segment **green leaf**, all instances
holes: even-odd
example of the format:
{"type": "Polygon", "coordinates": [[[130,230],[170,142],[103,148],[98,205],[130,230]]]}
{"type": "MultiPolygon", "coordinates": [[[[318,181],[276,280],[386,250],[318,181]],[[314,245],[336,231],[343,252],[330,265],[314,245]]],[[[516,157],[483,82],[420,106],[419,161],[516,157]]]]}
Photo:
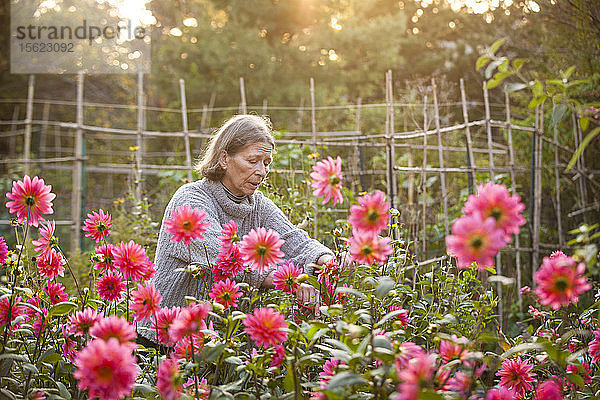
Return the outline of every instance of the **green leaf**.
{"type": "Polygon", "coordinates": [[[515,59],[513,62],[513,66],[516,71],[520,71],[523,65],[526,61],[525,59],[515,59]]]}
{"type": "Polygon", "coordinates": [[[527,352],[533,350],[538,350],[543,348],[543,344],[533,343],[524,343],[515,346],[505,352],[500,356],[500,360],[504,360],[512,355],[516,353],[523,352],[527,352]]]}
{"type": "Polygon", "coordinates": [[[499,40],[498,40],[492,44],[489,48],[489,50],[491,54],[495,54],[496,52],[504,42],[506,39],[507,38],[503,38],[499,40]]]}
{"type": "Polygon", "coordinates": [[[226,347],[226,344],[222,343],[213,346],[205,345],[204,352],[204,356],[206,361],[210,363],[211,362],[215,362],[222,353],[226,347]]]}
{"type": "Polygon", "coordinates": [[[490,79],[494,71],[494,69],[503,63],[505,59],[504,58],[502,59],[498,59],[491,62],[487,67],[485,71],[485,75],[486,79],[490,79]]]}
{"type": "Polygon", "coordinates": [[[600,127],[597,127],[587,134],[580,145],[576,150],[572,157],[567,166],[566,171],[570,170],[574,165],[585,149],[588,145],[600,132],[600,127]]]}
{"type": "Polygon", "coordinates": [[[51,307],[48,314],[48,318],[52,317],[53,316],[61,316],[67,314],[72,311],[77,307],[77,304],[72,302],[62,302],[57,304],[56,304],[51,307]]]}
{"type": "Polygon", "coordinates": [[[541,95],[537,96],[534,96],[530,102],[528,106],[528,108],[533,109],[544,102],[547,98],[547,96],[545,95],[541,95]]]}
{"type": "Polygon", "coordinates": [[[418,395],[418,399],[421,400],[443,400],[444,398],[441,394],[429,391],[430,390],[422,390],[418,395]]]}
{"type": "Polygon", "coordinates": [[[506,84],[505,90],[510,93],[511,92],[518,91],[523,89],[527,87],[527,85],[523,83],[508,83],[510,84],[506,84]]]}
{"type": "Polygon", "coordinates": [[[385,276],[380,279],[380,281],[375,291],[375,296],[380,299],[384,298],[390,291],[394,286],[395,285],[395,281],[390,278],[386,276],[385,276]]]}
{"type": "Polygon", "coordinates": [[[155,388],[151,386],[146,384],[142,384],[136,383],[134,386],[134,391],[136,391],[140,392],[144,394],[148,394],[155,393],[157,392],[155,388]]]}
{"type": "Polygon", "coordinates": [[[476,62],[476,70],[479,70],[487,64],[490,60],[490,58],[484,55],[484,56],[479,57],[477,61],[476,62]]]}
{"type": "Polygon", "coordinates": [[[353,372],[349,371],[343,371],[334,376],[329,382],[327,386],[327,390],[333,390],[345,386],[362,385],[368,382],[361,376],[353,372]]]}
{"type": "Polygon", "coordinates": [[[583,389],[585,389],[585,383],[583,378],[578,374],[571,373],[567,373],[567,379],[578,386],[583,389]]]}
{"type": "Polygon", "coordinates": [[[564,79],[568,80],[571,75],[574,71],[576,67],[574,66],[572,66],[567,69],[567,70],[563,75],[564,79]]]}
{"type": "Polygon", "coordinates": [[[495,77],[487,81],[485,85],[486,89],[491,89],[497,87],[502,81],[503,80],[496,79],[495,77]]]}
{"type": "Polygon", "coordinates": [[[587,129],[589,125],[589,119],[585,117],[581,117],[579,120],[579,124],[582,131],[588,130],[587,129]]]}
{"type": "Polygon", "coordinates": [[[335,291],[337,293],[346,293],[353,294],[360,298],[364,300],[368,299],[367,298],[364,294],[360,292],[355,289],[344,287],[337,287],[335,291]]]}
{"type": "Polygon", "coordinates": [[[555,104],[553,108],[552,113],[551,126],[553,127],[555,126],[563,120],[566,113],[569,107],[565,104],[555,104]]]}

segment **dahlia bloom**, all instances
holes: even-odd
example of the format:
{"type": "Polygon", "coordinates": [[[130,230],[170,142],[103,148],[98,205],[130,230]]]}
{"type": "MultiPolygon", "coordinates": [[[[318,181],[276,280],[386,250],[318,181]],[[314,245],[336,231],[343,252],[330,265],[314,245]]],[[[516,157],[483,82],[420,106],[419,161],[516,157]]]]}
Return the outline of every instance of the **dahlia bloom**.
{"type": "Polygon", "coordinates": [[[192,349],[191,342],[193,341],[193,345],[194,350],[193,354],[197,354],[204,348],[205,335],[191,335],[192,340],[190,340],[190,336],[186,336],[181,338],[175,345],[172,353],[174,358],[178,359],[182,359],[191,360],[192,356],[192,349]]]}
{"type": "Polygon", "coordinates": [[[549,258],[553,259],[558,257],[561,256],[566,256],[566,254],[560,250],[556,250],[550,254],[549,258]]]}
{"type": "Polygon", "coordinates": [[[1,235],[0,238],[0,265],[6,264],[5,263],[8,257],[8,247],[3,237],[1,235]]]}
{"type": "Polygon", "coordinates": [[[467,393],[471,387],[473,380],[470,376],[461,371],[457,371],[453,378],[448,379],[447,384],[449,390],[459,393],[463,398],[467,393]]]}
{"type": "Polygon", "coordinates": [[[66,263],[66,261],[61,253],[53,249],[37,258],[37,262],[36,262],[39,273],[45,278],[52,279],[58,276],[64,276],[64,272],[66,263]]]}
{"type": "Polygon", "coordinates": [[[133,342],[137,336],[134,326],[123,317],[113,316],[101,318],[90,328],[89,333],[93,338],[107,341],[112,338],[116,339],[120,344],[132,345],[135,349],[135,345],[133,342]]]}
{"type": "Polygon", "coordinates": [[[501,229],[497,229],[494,218],[489,218],[483,219],[480,213],[475,213],[471,215],[465,215],[457,219],[452,226],[452,235],[446,236],[446,240],[447,250],[449,254],[454,255],[457,259],[457,267],[462,269],[470,267],[473,262],[476,262],[479,270],[482,270],[489,266],[493,266],[495,262],[493,258],[501,248],[505,246],[504,233],[501,229]]]}
{"type": "Polygon", "coordinates": [[[276,231],[261,227],[250,231],[243,239],[240,246],[240,253],[245,264],[261,273],[266,269],[281,262],[284,254],[280,249],[284,242],[276,231]]]}
{"type": "Polygon", "coordinates": [[[157,370],[157,377],[156,386],[163,400],[177,400],[181,395],[183,390],[182,387],[182,380],[179,371],[179,366],[177,360],[173,358],[167,358],[161,362],[157,370]]]}
{"type": "Polygon", "coordinates": [[[159,292],[155,287],[154,283],[147,282],[143,284],[138,284],[137,290],[132,293],[132,301],[129,307],[132,312],[133,310],[133,316],[135,321],[141,321],[149,319],[152,315],[158,311],[162,297],[159,292]]]}
{"type": "Polygon", "coordinates": [[[406,366],[410,360],[426,354],[424,350],[419,346],[412,342],[403,342],[398,345],[398,350],[396,353],[396,359],[395,363],[398,372],[406,367],[406,366]]]}
{"type": "Polygon", "coordinates": [[[211,391],[206,378],[202,378],[198,383],[198,389],[196,393],[196,384],[193,377],[190,377],[187,382],[183,385],[192,397],[203,400],[208,400],[210,396],[211,391]]]}
{"type": "Polygon", "coordinates": [[[517,359],[508,359],[503,361],[501,370],[495,374],[500,378],[499,386],[514,390],[519,397],[521,397],[528,391],[530,391],[534,388],[530,382],[534,382],[536,374],[531,372],[533,365],[529,364],[525,361],[522,361],[520,357],[515,358],[517,359]]]}
{"type": "Polygon", "coordinates": [[[585,384],[590,384],[592,381],[592,372],[589,363],[585,361],[580,361],[580,365],[572,364],[568,364],[566,370],[567,374],[572,373],[580,375],[584,380],[585,384]]]}
{"type": "Polygon", "coordinates": [[[206,329],[206,325],[205,320],[211,309],[210,304],[206,303],[198,303],[184,307],[181,309],[177,317],[169,327],[169,334],[171,339],[171,343],[176,343],[184,337],[194,334],[198,334],[201,330],[206,329]]]}
{"type": "Polygon", "coordinates": [[[37,317],[37,319],[33,322],[32,326],[34,334],[34,336],[38,337],[39,336],[43,333],[47,325],[47,319],[48,311],[46,308],[42,308],[40,313],[37,317]]]}
{"type": "Polygon", "coordinates": [[[385,200],[385,194],[378,190],[371,194],[367,194],[357,199],[359,205],[352,205],[350,208],[350,213],[348,220],[354,231],[355,230],[368,231],[378,235],[381,231],[388,226],[390,203],[385,200]]]}
{"type": "Polygon", "coordinates": [[[390,306],[390,312],[399,311],[399,313],[396,317],[400,322],[400,324],[404,327],[408,326],[409,322],[408,312],[401,307],[397,305],[394,305],[390,306]]]}
{"type": "Polygon", "coordinates": [[[486,400],[513,400],[519,398],[517,394],[514,390],[506,388],[502,386],[498,388],[491,388],[488,392],[486,396],[486,400]]]}
{"type": "MultiPolygon", "coordinates": [[[[10,321],[11,323],[18,317],[26,314],[27,307],[18,305],[21,301],[21,296],[16,296],[13,301],[10,316],[10,321]]],[[[4,296],[0,301],[0,326],[4,326],[8,320],[8,315],[10,296],[4,296]]]]}
{"type": "Polygon", "coordinates": [[[12,201],[6,203],[10,213],[16,213],[18,222],[22,223],[26,220],[29,225],[37,227],[39,222],[44,219],[43,214],[51,214],[54,212],[52,208],[52,201],[56,196],[51,190],[51,185],[45,185],[44,180],[34,176],[32,180],[27,174],[22,181],[13,182],[13,187],[12,192],[7,193],[6,197],[12,201]]]}
{"type": "Polygon", "coordinates": [[[35,251],[39,252],[41,256],[44,255],[50,251],[53,247],[57,240],[54,236],[55,228],[55,221],[50,221],[45,224],[41,224],[39,230],[40,239],[32,241],[32,243],[35,247],[35,251]]]}
{"type": "Polygon", "coordinates": [[[213,278],[215,282],[223,280],[227,278],[231,278],[238,274],[244,270],[244,263],[238,246],[233,246],[228,253],[221,250],[213,266],[212,272],[213,274],[213,278]]]}
{"type": "Polygon", "coordinates": [[[171,212],[171,217],[165,221],[166,232],[173,234],[171,241],[178,242],[183,241],[186,245],[190,245],[191,240],[204,239],[203,234],[210,225],[211,224],[203,221],[207,217],[207,213],[203,210],[196,208],[192,208],[188,205],[178,207],[171,212]]]}
{"type": "Polygon", "coordinates": [[[105,212],[101,209],[99,209],[99,212],[94,212],[87,214],[87,218],[84,222],[83,230],[87,232],[84,236],[93,238],[97,244],[98,243],[103,240],[109,235],[109,231],[112,226],[111,217],[109,213],[105,212]]]}
{"type": "Polygon", "coordinates": [[[278,266],[276,270],[273,274],[273,283],[275,288],[279,290],[289,293],[294,293],[298,289],[299,285],[297,281],[298,276],[302,275],[302,270],[294,265],[294,262],[291,260],[286,260],[278,266]]]}
{"type": "MultiPolygon", "coordinates": [[[[27,300],[27,304],[31,305],[39,309],[41,308],[41,303],[39,297],[36,295],[27,300]]],[[[31,318],[35,317],[37,311],[33,309],[30,307],[25,307],[26,310],[25,313],[26,314],[28,319],[31,318]]]]}
{"type": "Polygon", "coordinates": [[[334,357],[332,357],[326,361],[323,367],[323,371],[319,373],[321,380],[325,383],[329,382],[335,375],[337,370],[340,365],[345,365],[345,362],[341,361],[334,357]]]}
{"type": "Polygon", "coordinates": [[[114,254],[115,246],[111,244],[106,244],[100,246],[95,249],[92,258],[94,261],[94,269],[102,271],[116,271],[116,269],[113,262],[114,258],[114,254]]]}
{"type": "Polygon", "coordinates": [[[366,265],[371,265],[376,262],[382,265],[393,251],[390,243],[391,239],[388,237],[382,238],[373,233],[366,231],[353,231],[353,236],[348,239],[349,248],[348,250],[352,259],[353,260],[366,265]]]}
{"type": "Polygon", "coordinates": [[[285,359],[286,354],[284,346],[280,345],[275,345],[273,348],[274,353],[271,357],[271,363],[270,361],[269,367],[275,368],[279,368],[282,364],[285,359]]]}
{"type": "Polygon", "coordinates": [[[99,277],[95,285],[98,293],[101,299],[110,303],[114,301],[120,301],[123,297],[123,293],[126,289],[126,285],[123,281],[121,275],[117,272],[109,271],[100,277],[99,277]]]}
{"type": "Polygon", "coordinates": [[[562,255],[552,258],[545,257],[539,270],[534,273],[534,281],[538,284],[534,292],[539,296],[541,304],[551,306],[554,310],[558,310],[562,306],[567,306],[571,303],[576,303],[579,299],[579,295],[592,288],[584,275],[585,269],[585,264],[581,263],[577,264],[573,258],[562,255]]]}
{"type": "Polygon", "coordinates": [[[563,400],[563,395],[561,386],[553,380],[547,380],[542,383],[538,385],[535,395],[532,400],[563,400]]]}
{"type": "Polygon", "coordinates": [[[163,344],[169,346],[171,345],[169,334],[169,329],[171,325],[177,317],[180,311],[180,307],[174,307],[170,308],[160,308],[156,313],[155,318],[151,318],[152,326],[152,331],[158,334],[158,341],[163,344]]]}
{"type": "Polygon", "coordinates": [[[69,300],[68,299],[68,295],[65,291],[65,289],[63,285],[57,282],[47,281],[47,285],[44,289],[44,292],[50,299],[51,304],[55,304],[69,300]]]}
{"type": "Polygon", "coordinates": [[[520,195],[515,195],[511,196],[506,186],[489,182],[478,186],[476,195],[470,195],[462,211],[468,215],[480,213],[484,219],[491,217],[495,219],[495,226],[504,232],[504,241],[508,243],[512,240],[510,234],[519,234],[520,226],[525,225],[525,220],[521,214],[525,207],[520,201],[520,195]]]}
{"type": "Polygon", "coordinates": [[[218,303],[222,305],[227,309],[231,307],[236,307],[238,303],[238,299],[243,295],[239,290],[238,284],[234,281],[231,281],[228,277],[226,279],[222,281],[216,282],[214,287],[210,293],[209,292],[209,297],[218,303]]]}
{"type": "Polygon", "coordinates": [[[69,331],[76,336],[83,336],[88,333],[91,327],[102,318],[94,309],[88,307],[81,311],[76,311],[74,315],[69,316],[69,331]]]}
{"type": "Polygon", "coordinates": [[[266,347],[285,342],[288,337],[287,331],[284,329],[288,327],[283,316],[277,310],[270,308],[259,308],[254,310],[254,314],[247,314],[246,318],[243,323],[246,326],[245,331],[259,346],[266,347]]]}
{"type": "Polygon", "coordinates": [[[333,199],[333,207],[338,203],[343,203],[343,197],[341,191],[343,174],[342,176],[342,162],[341,157],[338,156],[336,160],[329,156],[327,160],[323,160],[316,163],[313,167],[314,172],[309,175],[313,180],[310,186],[314,189],[313,194],[316,197],[324,197],[322,204],[326,204],[331,199],[333,199]]]}
{"type": "Polygon", "coordinates": [[[469,351],[462,345],[467,343],[469,341],[464,337],[459,338],[455,334],[451,335],[451,340],[440,340],[440,355],[442,359],[445,363],[449,362],[455,359],[458,359],[464,362],[469,353],[469,351]]]}
{"type": "Polygon", "coordinates": [[[103,400],[118,400],[130,394],[138,374],[136,362],[130,347],[119,343],[117,339],[111,338],[107,341],[96,339],[91,341],[77,355],[75,362],[76,369],[73,376],[78,380],[79,389],[88,391],[89,398],[97,397],[103,400]]]}
{"type": "Polygon", "coordinates": [[[598,330],[592,331],[594,338],[588,345],[588,351],[592,357],[592,363],[596,363],[600,358],[600,329],[596,329],[598,330]]]}
{"type": "Polygon", "coordinates": [[[220,243],[221,252],[226,253],[230,252],[235,243],[239,241],[239,238],[237,234],[238,229],[238,225],[235,221],[231,220],[224,225],[221,231],[221,235],[217,238],[220,240],[221,244],[220,243]]]}
{"type": "Polygon", "coordinates": [[[154,269],[154,264],[151,263],[144,249],[132,240],[127,243],[122,242],[113,248],[112,251],[114,258],[113,263],[115,267],[119,269],[125,278],[132,281],[145,279],[149,269],[154,269]]]}
{"type": "Polygon", "coordinates": [[[405,384],[409,384],[420,385],[432,380],[435,369],[435,360],[431,355],[427,354],[419,355],[411,359],[404,368],[398,371],[398,378],[405,384]]]}

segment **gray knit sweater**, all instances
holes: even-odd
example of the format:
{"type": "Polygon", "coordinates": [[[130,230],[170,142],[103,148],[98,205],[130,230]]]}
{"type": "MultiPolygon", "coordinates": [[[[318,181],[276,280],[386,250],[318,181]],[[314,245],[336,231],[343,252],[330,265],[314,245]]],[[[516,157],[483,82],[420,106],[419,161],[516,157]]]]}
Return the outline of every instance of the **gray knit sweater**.
{"type": "MultiPolygon", "coordinates": [[[[333,254],[330,250],[317,241],[308,237],[307,233],[293,225],[278,207],[258,190],[238,204],[228,197],[222,183],[203,179],[198,181],[186,184],[178,189],[166,207],[159,235],[155,259],[156,273],[153,282],[162,295],[161,307],[185,306],[185,296],[193,296],[199,299],[207,298],[203,284],[198,282],[188,272],[176,269],[187,267],[189,261],[190,253],[185,243],[171,241],[172,235],[166,232],[165,220],[171,217],[171,211],[180,206],[186,205],[206,211],[207,215],[206,221],[210,223],[201,241],[195,240],[191,242],[191,262],[203,265],[213,265],[218,256],[220,245],[219,236],[223,225],[233,219],[239,226],[237,235],[241,238],[254,228],[262,227],[276,231],[285,242],[281,248],[287,259],[293,260],[295,265],[303,267],[305,272],[310,274],[314,271],[307,264],[314,263],[324,254],[333,254]],[[208,263],[205,255],[208,254],[208,263]]],[[[270,271],[259,274],[253,271],[251,275],[246,277],[248,283],[259,288],[270,271]]],[[[212,287],[211,271],[207,270],[204,275],[210,279],[207,286],[212,287]]],[[[140,333],[150,338],[155,336],[143,329],[140,333]]]]}

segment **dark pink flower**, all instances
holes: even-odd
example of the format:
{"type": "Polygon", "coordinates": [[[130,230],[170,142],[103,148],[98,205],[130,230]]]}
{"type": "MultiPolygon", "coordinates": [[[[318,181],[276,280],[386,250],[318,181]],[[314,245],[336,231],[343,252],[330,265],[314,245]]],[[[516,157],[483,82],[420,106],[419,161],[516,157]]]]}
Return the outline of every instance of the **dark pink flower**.
{"type": "Polygon", "coordinates": [[[188,205],[178,207],[171,212],[171,217],[165,221],[166,232],[173,234],[171,241],[178,242],[183,241],[187,245],[191,244],[191,240],[204,239],[203,234],[210,225],[211,224],[203,221],[207,217],[207,213],[203,210],[196,208],[192,208],[188,205]]]}
{"type": "Polygon", "coordinates": [[[546,380],[537,387],[535,396],[534,396],[533,400],[563,400],[563,395],[561,386],[556,382],[552,380],[546,380]]]}
{"type": "Polygon", "coordinates": [[[115,267],[119,269],[125,278],[132,281],[146,279],[149,270],[154,268],[154,264],[151,263],[144,249],[132,240],[127,243],[122,242],[117,246],[112,249],[114,258],[113,263],[115,267]]]}
{"type": "Polygon", "coordinates": [[[78,388],[82,390],[87,389],[89,398],[98,397],[103,400],[117,400],[130,395],[138,373],[137,366],[130,347],[119,343],[117,339],[111,338],[107,341],[98,339],[90,341],[85,348],[78,353],[75,362],[76,369],[73,376],[78,380],[78,388]]]}
{"type": "Polygon", "coordinates": [[[96,243],[98,243],[105,239],[109,235],[109,231],[112,226],[111,217],[109,213],[105,212],[101,209],[99,209],[99,212],[94,212],[87,214],[87,218],[84,222],[84,226],[83,230],[87,232],[85,236],[94,239],[96,243]]]}
{"type": "Polygon", "coordinates": [[[169,334],[171,339],[171,343],[175,343],[187,336],[194,334],[199,334],[201,330],[206,329],[206,325],[205,320],[211,309],[210,304],[206,303],[197,303],[185,307],[181,309],[177,317],[169,328],[169,334]]]}
{"type": "MultiPolygon", "coordinates": [[[[29,309],[25,306],[19,305],[21,301],[21,296],[16,296],[13,300],[11,309],[10,318],[11,323],[19,316],[27,315],[26,309],[29,309]]],[[[0,301],[0,326],[4,326],[8,320],[8,316],[10,296],[4,296],[0,301]]]]}
{"type": "Polygon", "coordinates": [[[255,309],[253,314],[247,314],[244,324],[246,326],[245,331],[256,343],[257,345],[265,347],[283,343],[287,340],[288,336],[286,329],[287,325],[283,316],[276,310],[268,307],[255,309]]]}
{"type": "Polygon", "coordinates": [[[592,357],[592,363],[596,363],[600,358],[600,329],[596,329],[598,330],[592,331],[594,338],[588,345],[588,351],[592,357]]]}
{"type": "Polygon", "coordinates": [[[221,251],[212,269],[214,282],[218,282],[227,278],[232,278],[244,270],[243,260],[238,246],[233,246],[229,252],[221,251]]]}
{"type": "Polygon", "coordinates": [[[40,274],[45,278],[52,279],[58,276],[64,276],[66,261],[60,252],[53,249],[51,250],[37,258],[37,267],[40,274]]]}
{"type": "Polygon", "coordinates": [[[94,309],[88,307],[81,311],[76,311],[74,315],[69,316],[69,331],[76,336],[83,336],[88,333],[91,327],[98,321],[102,318],[94,309]]]}
{"type": "Polygon", "coordinates": [[[381,231],[387,227],[389,216],[390,203],[385,200],[385,194],[378,190],[371,194],[367,194],[357,199],[359,205],[352,205],[350,208],[350,213],[348,220],[353,230],[368,231],[378,235],[381,231]]]}
{"type": "Polygon", "coordinates": [[[105,273],[105,274],[98,278],[98,280],[95,285],[98,293],[100,297],[105,301],[109,302],[120,301],[123,297],[123,293],[126,289],[126,285],[124,281],[123,283],[122,276],[117,272],[109,271],[105,273]]]}
{"type": "Polygon", "coordinates": [[[424,350],[419,346],[412,342],[403,342],[398,345],[398,350],[396,353],[396,359],[395,363],[398,372],[404,368],[405,368],[409,361],[412,359],[426,354],[424,350]]]}
{"type": "Polygon", "coordinates": [[[558,250],[553,252],[552,252],[549,257],[549,258],[553,259],[562,256],[568,256],[565,253],[560,250],[558,250]]]}
{"type": "Polygon", "coordinates": [[[240,246],[240,253],[245,264],[261,273],[266,269],[280,263],[284,254],[280,249],[284,242],[276,231],[260,227],[250,231],[243,239],[240,246]]]}
{"type": "Polygon", "coordinates": [[[326,204],[331,199],[333,199],[333,207],[338,203],[343,203],[343,197],[341,191],[343,174],[342,176],[342,161],[339,155],[335,161],[331,156],[326,160],[318,161],[313,167],[314,172],[309,175],[313,180],[310,185],[314,189],[313,194],[316,197],[324,197],[322,204],[326,204]]]}
{"type": "Polygon", "coordinates": [[[193,346],[194,350],[193,354],[197,354],[202,350],[204,346],[205,336],[193,334],[190,341],[190,336],[186,336],[181,338],[175,345],[173,350],[173,356],[177,359],[181,359],[192,360],[192,348],[191,343],[193,340],[193,346]]]}
{"type": "Polygon", "coordinates": [[[465,337],[460,337],[460,338],[453,334],[451,336],[451,340],[440,340],[440,355],[445,363],[449,362],[455,359],[459,359],[464,363],[470,353],[465,347],[468,341],[465,337]]]}
{"type": "Polygon", "coordinates": [[[198,387],[196,392],[196,384],[193,377],[190,377],[187,382],[183,385],[186,389],[189,394],[194,398],[202,400],[208,400],[210,396],[211,389],[207,382],[206,378],[202,378],[197,385],[198,387]]]}
{"type": "Polygon", "coordinates": [[[503,361],[501,370],[496,373],[496,376],[501,377],[499,385],[515,391],[518,396],[522,397],[527,391],[531,391],[533,387],[531,383],[535,381],[536,374],[531,372],[533,365],[529,364],[525,361],[522,361],[520,357],[515,358],[517,359],[508,359],[503,361]]]}
{"type": "Polygon", "coordinates": [[[8,247],[3,237],[1,235],[0,238],[0,265],[6,264],[5,263],[8,257],[8,247]]]}
{"type": "Polygon", "coordinates": [[[270,362],[269,366],[273,368],[279,368],[282,364],[285,359],[286,354],[284,346],[278,344],[278,345],[273,346],[273,349],[274,353],[271,358],[271,362],[270,362]]]}
{"type": "Polygon", "coordinates": [[[119,343],[135,347],[135,344],[131,342],[136,339],[137,335],[134,326],[123,317],[113,316],[101,318],[89,329],[90,336],[97,339],[101,339],[107,341],[112,338],[117,339],[119,343]]]}
{"type": "Polygon", "coordinates": [[[221,242],[220,246],[221,252],[226,254],[230,252],[235,243],[240,240],[237,234],[238,229],[238,225],[235,221],[231,220],[224,225],[222,231],[221,229],[221,234],[218,238],[221,242]]]}
{"type": "Polygon", "coordinates": [[[151,319],[153,332],[158,332],[158,341],[165,345],[170,346],[171,344],[169,333],[169,329],[171,325],[177,317],[180,311],[180,307],[173,307],[171,308],[160,308],[157,312],[154,318],[151,319]]]}
{"type": "Polygon", "coordinates": [[[349,248],[348,250],[353,260],[366,265],[372,265],[373,263],[384,264],[387,258],[393,251],[390,243],[391,239],[388,237],[382,238],[371,232],[365,231],[355,231],[352,236],[348,239],[349,248]]]}
{"type": "Polygon", "coordinates": [[[422,354],[410,359],[406,366],[398,372],[398,378],[405,384],[423,385],[432,380],[435,367],[435,363],[433,357],[428,354],[422,354]]]}
{"type": "Polygon", "coordinates": [[[162,361],[157,370],[157,379],[156,386],[163,400],[175,400],[179,399],[183,391],[182,384],[183,384],[179,369],[178,361],[173,358],[167,358],[162,361]]]}
{"type": "Polygon", "coordinates": [[[32,179],[26,174],[23,181],[13,181],[13,187],[12,192],[7,193],[6,197],[12,201],[6,203],[10,213],[16,213],[18,222],[22,223],[26,220],[29,225],[38,226],[39,221],[44,220],[43,214],[53,214],[52,201],[56,196],[51,190],[51,185],[45,185],[44,180],[40,179],[36,176],[32,179]]]}
{"type": "Polygon", "coordinates": [[[239,290],[238,284],[234,281],[231,281],[228,277],[224,280],[215,283],[213,290],[209,293],[209,297],[220,304],[224,306],[225,308],[236,307],[238,303],[238,299],[243,295],[239,290]]]}
{"type": "Polygon", "coordinates": [[[302,275],[302,270],[294,265],[294,262],[291,260],[285,260],[282,264],[278,265],[276,270],[273,274],[273,283],[275,288],[283,291],[289,293],[294,293],[298,289],[299,285],[297,281],[298,276],[302,275]]]}
{"type": "Polygon", "coordinates": [[[102,245],[96,248],[92,254],[92,259],[94,262],[93,268],[97,270],[101,270],[102,272],[109,271],[116,271],[116,268],[113,263],[114,257],[113,253],[115,249],[115,246],[111,244],[105,244],[107,245],[102,245]]]}
{"type": "Polygon", "coordinates": [[[534,273],[534,281],[538,284],[534,292],[539,296],[541,304],[551,306],[554,310],[558,310],[561,306],[565,306],[579,301],[579,295],[592,288],[584,275],[585,271],[585,264],[581,263],[577,264],[573,258],[563,255],[559,255],[554,258],[545,257],[539,270],[534,273]]]}
{"type": "Polygon", "coordinates": [[[566,370],[567,374],[572,373],[580,375],[584,380],[585,384],[590,384],[592,381],[592,372],[589,363],[585,361],[580,361],[579,365],[573,364],[568,364],[566,370]]]}
{"type": "Polygon", "coordinates": [[[45,307],[41,309],[41,314],[38,314],[36,319],[33,323],[32,326],[35,337],[37,337],[41,335],[44,331],[47,325],[47,319],[48,311],[45,307]]]}
{"type": "Polygon", "coordinates": [[[326,383],[330,381],[335,375],[340,365],[346,365],[345,362],[341,361],[334,357],[332,357],[326,361],[323,367],[323,371],[318,374],[321,378],[322,382],[326,383]]]}
{"type": "Polygon", "coordinates": [[[488,391],[486,398],[486,400],[514,400],[520,398],[515,391],[502,386],[498,388],[493,388],[488,391]]]}
{"type": "Polygon", "coordinates": [[[404,327],[408,326],[409,322],[408,312],[401,307],[397,305],[392,305],[390,308],[390,312],[399,311],[399,313],[396,317],[400,322],[403,327],[404,327]]]}
{"type": "Polygon", "coordinates": [[[143,284],[138,284],[137,290],[132,293],[132,301],[129,307],[132,312],[133,310],[133,316],[135,321],[142,321],[150,319],[151,316],[159,310],[162,297],[159,292],[155,287],[154,283],[147,282],[143,284]]]}
{"type": "Polygon", "coordinates": [[[50,299],[51,304],[55,304],[67,301],[69,297],[68,296],[63,285],[57,282],[47,281],[47,285],[44,289],[45,293],[50,299]]]}
{"type": "Polygon", "coordinates": [[[39,232],[40,238],[36,241],[32,241],[32,243],[35,247],[35,251],[39,252],[41,256],[44,255],[52,249],[54,244],[58,242],[57,238],[54,237],[55,227],[55,221],[51,221],[44,224],[40,224],[39,232]]]}
{"type": "Polygon", "coordinates": [[[501,248],[505,246],[504,236],[504,232],[496,227],[494,219],[490,217],[485,219],[478,212],[471,215],[465,215],[457,219],[452,226],[452,235],[446,236],[447,252],[457,258],[457,267],[462,269],[470,267],[473,262],[477,263],[477,267],[481,270],[494,265],[494,257],[501,248]]]}

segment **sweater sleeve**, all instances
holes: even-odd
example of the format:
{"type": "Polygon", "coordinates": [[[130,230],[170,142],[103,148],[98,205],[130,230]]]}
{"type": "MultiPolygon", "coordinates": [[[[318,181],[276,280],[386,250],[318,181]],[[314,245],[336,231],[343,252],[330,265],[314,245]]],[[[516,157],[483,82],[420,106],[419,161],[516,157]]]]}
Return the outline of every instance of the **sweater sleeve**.
{"type": "Polygon", "coordinates": [[[290,222],[288,218],[283,213],[271,200],[263,196],[261,203],[261,215],[266,216],[262,226],[268,229],[272,229],[278,232],[280,236],[285,242],[282,246],[281,249],[289,259],[293,260],[295,265],[301,266],[306,274],[314,274],[313,267],[308,264],[316,263],[321,256],[325,254],[333,255],[332,251],[318,241],[309,237],[306,231],[300,229],[290,222]]]}

